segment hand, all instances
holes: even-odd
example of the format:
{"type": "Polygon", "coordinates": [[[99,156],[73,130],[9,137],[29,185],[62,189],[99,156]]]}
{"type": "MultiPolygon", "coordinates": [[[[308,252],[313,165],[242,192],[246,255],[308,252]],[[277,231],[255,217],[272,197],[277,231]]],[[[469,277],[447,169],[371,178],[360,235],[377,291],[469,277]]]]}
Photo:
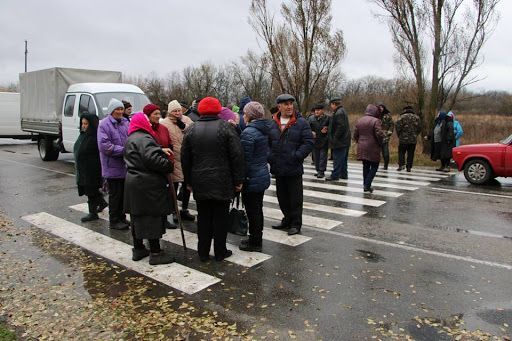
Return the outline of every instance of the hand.
{"type": "Polygon", "coordinates": [[[230,119],[229,118],[228,123],[229,123],[233,125],[234,126],[238,125],[237,124],[234,120],[230,119]]]}
{"type": "Polygon", "coordinates": [[[242,190],[243,184],[238,184],[240,185],[236,185],[235,188],[235,192],[240,192],[242,190]]]}
{"type": "Polygon", "coordinates": [[[173,151],[169,148],[162,148],[163,152],[168,156],[174,156],[174,155],[173,151]]]}
{"type": "Polygon", "coordinates": [[[312,134],[315,139],[316,137],[316,132],[313,131],[312,134]]]}
{"type": "Polygon", "coordinates": [[[321,131],[323,134],[327,133],[328,131],[328,126],[327,128],[326,126],[322,128],[321,131]]]}
{"type": "Polygon", "coordinates": [[[193,191],[192,186],[188,185],[187,186],[187,190],[192,193],[193,191]]]}

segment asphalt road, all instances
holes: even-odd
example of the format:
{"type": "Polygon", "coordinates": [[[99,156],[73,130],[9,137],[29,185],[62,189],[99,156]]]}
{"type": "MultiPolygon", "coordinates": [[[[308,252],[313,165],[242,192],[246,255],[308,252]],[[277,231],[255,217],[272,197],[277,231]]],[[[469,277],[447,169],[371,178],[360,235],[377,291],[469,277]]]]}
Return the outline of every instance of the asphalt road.
{"type": "MultiPolygon", "coordinates": [[[[512,318],[512,179],[499,178],[493,184],[478,187],[468,184],[462,175],[453,171],[447,176],[425,169],[413,169],[413,173],[378,172],[374,194],[362,194],[360,182],[361,166],[354,161],[350,166],[348,183],[331,184],[311,177],[312,170],[309,161],[306,165],[304,225],[302,237],[290,241],[269,228],[276,221],[278,209],[273,188],[268,189],[265,201],[265,238],[262,258],[240,253],[232,261],[200,263],[192,249],[184,252],[174,231],[169,231],[165,247],[176,255],[177,263],[197,273],[204,286],[186,288],[185,295],[202,309],[219,311],[226,320],[237,323],[238,327],[260,336],[303,339],[344,340],[385,339],[397,334],[405,339],[407,335],[417,340],[449,340],[455,337],[442,330],[457,324],[453,321],[465,321],[458,328],[469,333],[480,330],[496,336],[509,335],[512,318]]],[[[83,224],[79,221],[85,200],[77,195],[71,154],[63,155],[55,162],[44,162],[39,159],[35,145],[0,140],[0,208],[10,217],[27,228],[51,229],[60,223],[64,228],[51,232],[69,240],[84,231],[93,231],[123,249],[131,242],[127,231],[109,231],[106,220],[83,224]]],[[[73,243],[130,269],[133,276],[146,276],[155,281],[156,291],[163,294],[171,288],[180,291],[178,282],[161,280],[158,276],[159,266],[149,273],[88,244],[85,237],[73,243]]],[[[195,224],[187,223],[189,247],[193,248],[195,224]]],[[[229,243],[237,245],[241,237],[228,235],[229,243]]],[[[6,243],[1,248],[13,247],[6,243]]]]}

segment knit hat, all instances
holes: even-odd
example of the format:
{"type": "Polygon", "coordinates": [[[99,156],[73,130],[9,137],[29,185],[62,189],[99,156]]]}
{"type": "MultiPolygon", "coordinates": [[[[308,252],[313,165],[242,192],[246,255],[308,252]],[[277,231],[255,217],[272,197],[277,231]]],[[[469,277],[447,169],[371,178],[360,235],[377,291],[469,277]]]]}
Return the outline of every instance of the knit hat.
{"type": "Polygon", "coordinates": [[[123,108],[124,110],[124,106],[122,102],[114,98],[112,98],[109,102],[108,109],[107,109],[109,114],[111,114],[114,110],[118,108],[123,108]]]}
{"type": "Polygon", "coordinates": [[[130,102],[123,100],[122,101],[122,102],[124,106],[125,109],[132,107],[132,104],[130,102]]]}
{"type": "Polygon", "coordinates": [[[260,103],[255,101],[250,101],[244,108],[244,114],[246,114],[251,120],[255,119],[259,119],[263,118],[265,111],[263,107],[260,103]]]}
{"type": "Polygon", "coordinates": [[[222,107],[222,109],[217,116],[221,119],[225,121],[233,120],[234,122],[236,119],[236,115],[233,111],[228,108],[224,107],[222,107]]]}
{"type": "Polygon", "coordinates": [[[200,101],[198,105],[198,111],[200,115],[217,115],[222,109],[222,107],[220,102],[217,98],[211,97],[206,97],[200,101]]]}
{"type": "Polygon", "coordinates": [[[366,108],[365,113],[372,116],[377,117],[379,112],[377,106],[376,106],[372,104],[368,104],[366,108]]]}
{"type": "Polygon", "coordinates": [[[144,106],[143,111],[143,112],[146,116],[150,116],[152,112],[154,112],[156,110],[160,110],[160,107],[157,105],[151,103],[144,106]]]}
{"type": "Polygon", "coordinates": [[[182,109],[182,105],[176,100],[172,100],[174,101],[169,102],[168,107],[168,111],[169,113],[175,110],[177,110],[182,109]]]}

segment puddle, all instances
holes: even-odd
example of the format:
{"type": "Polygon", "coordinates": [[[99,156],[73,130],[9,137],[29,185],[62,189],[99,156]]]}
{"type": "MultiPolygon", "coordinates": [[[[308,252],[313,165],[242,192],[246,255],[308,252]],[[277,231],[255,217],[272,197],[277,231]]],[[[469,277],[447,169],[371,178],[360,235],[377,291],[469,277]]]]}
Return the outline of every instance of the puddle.
{"type": "Polygon", "coordinates": [[[370,262],[376,263],[379,262],[383,262],[387,259],[381,255],[380,254],[365,250],[357,249],[356,252],[358,252],[360,256],[364,257],[364,258],[370,262]]]}
{"type": "Polygon", "coordinates": [[[494,238],[502,239],[506,239],[512,241],[512,236],[508,236],[492,233],[480,231],[471,230],[460,228],[454,227],[450,227],[435,225],[434,225],[430,227],[436,230],[445,231],[451,232],[462,233],[479,236],[494,238]]]}

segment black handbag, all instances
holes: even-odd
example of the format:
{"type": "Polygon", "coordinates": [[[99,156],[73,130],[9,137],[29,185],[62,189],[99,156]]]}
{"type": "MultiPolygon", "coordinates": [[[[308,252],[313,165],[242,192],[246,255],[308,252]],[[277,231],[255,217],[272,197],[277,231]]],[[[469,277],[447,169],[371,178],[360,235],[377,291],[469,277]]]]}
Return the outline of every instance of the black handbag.
{"type": "Polygon", "coordinates": [[[242,204],[242,209],[239,208],[240,202],[239,193],[236,197],[232,202],[231,209],[229,213],[229,232],[238,235],[242,236],[246,236],[248,231],[248,219],[245,211],[242,204]],[[236,201],[236,206],[235,204],[236,201]]]}

